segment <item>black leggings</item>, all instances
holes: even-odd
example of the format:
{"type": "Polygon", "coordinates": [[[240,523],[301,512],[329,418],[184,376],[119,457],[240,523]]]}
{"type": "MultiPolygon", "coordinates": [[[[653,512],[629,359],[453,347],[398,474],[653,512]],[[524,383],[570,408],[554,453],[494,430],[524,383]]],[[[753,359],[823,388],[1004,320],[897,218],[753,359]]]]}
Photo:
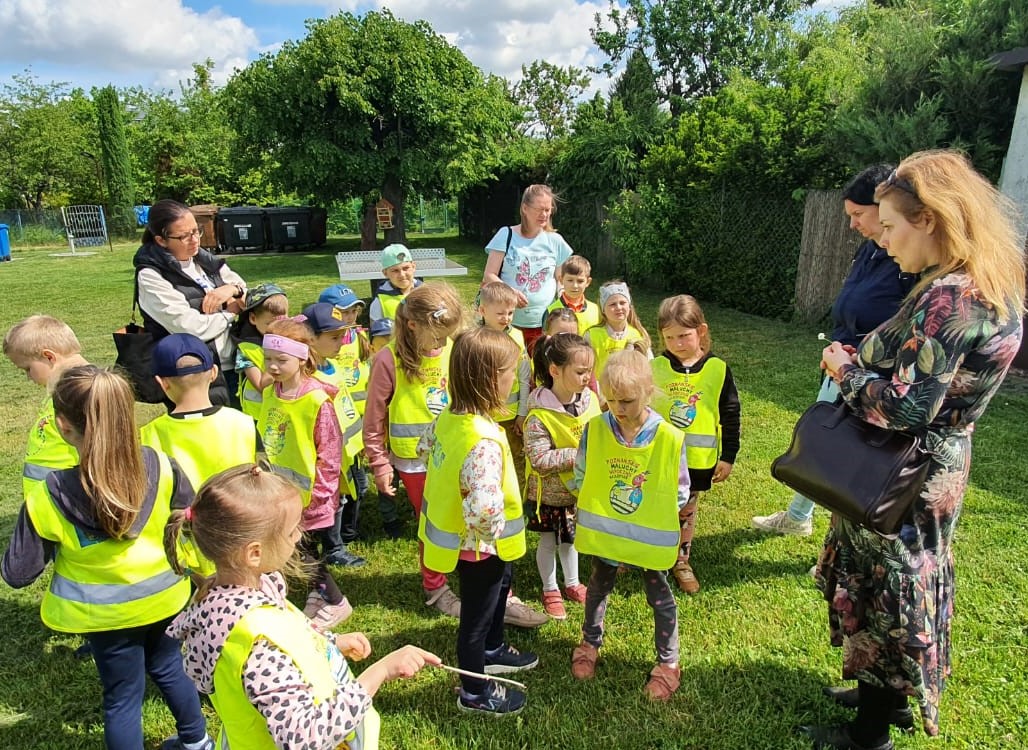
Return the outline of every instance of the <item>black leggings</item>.
{"type": "MultiPolygon", "coordinates": [[[[504,620],[507,596],[510,589],[512,572],[511,565],[493,554],[477,561],[459,560],[457,566],[460,582],[461,606],[457,640],[457,653],[458,665],[463,669],[479,673],[484,671],[486,650],[495,650],[504,644],[504,620]]],[[[467,693],[480,694],[485,690],[486,680],[461,676],[462,686],[467,693]]]]}

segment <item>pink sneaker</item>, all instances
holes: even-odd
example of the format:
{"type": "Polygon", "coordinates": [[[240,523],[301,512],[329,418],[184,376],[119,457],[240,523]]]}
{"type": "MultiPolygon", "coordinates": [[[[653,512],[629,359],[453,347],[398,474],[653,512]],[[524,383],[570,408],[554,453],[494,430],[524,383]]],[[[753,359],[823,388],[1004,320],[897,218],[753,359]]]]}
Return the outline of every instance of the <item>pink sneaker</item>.
{"type": "Polygon", "coordinates": [[[556,620],[563,620],[567,619],[567,614],[560,591],[558,590],[542,591],[542,601],[544,610],[549,617],[556,620]]]}
{"type": "Polygon", "coordinates": [[[585,603],[587,591],[587,587],[579,583],[574,585],[565,587],[565,594],[568,600],[578,603],[583,604],[585,603]]]}

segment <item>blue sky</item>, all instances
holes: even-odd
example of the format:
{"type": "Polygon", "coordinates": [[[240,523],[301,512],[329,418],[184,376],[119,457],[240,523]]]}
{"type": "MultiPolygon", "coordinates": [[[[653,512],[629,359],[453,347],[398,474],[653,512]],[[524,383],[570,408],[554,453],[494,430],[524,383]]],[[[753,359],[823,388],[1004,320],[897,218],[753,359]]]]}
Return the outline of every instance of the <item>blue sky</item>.
{"type": "MultiPolygon", "coordinates": [[[[608,10],[608,0],[395,0],[372,2],[361,0],[101,0],[0,0],[0,83],[29,68],[37,80],[66,82],[87,88],[109,84],[174,90],[191,75],[192,65],[209,57],[215,61],[215,81],[220,82],[263,52],[275,50],[285,40],[303,38],[306,18],[326,17],[342,10],[356,13],[386,7],[403,20],[424,19],[484,71],[512,79],[519,79],[521,66],[543,58],[557,65],[584,68],[604,61],[589,37],[595,14],[608,10]]],[[[832,7],[844,4],[845,0],[819,0],[816,7],[832,7]]],[[[595,78],[594,89],[606,90],[610,82],[605,78],[595,78]]]]}

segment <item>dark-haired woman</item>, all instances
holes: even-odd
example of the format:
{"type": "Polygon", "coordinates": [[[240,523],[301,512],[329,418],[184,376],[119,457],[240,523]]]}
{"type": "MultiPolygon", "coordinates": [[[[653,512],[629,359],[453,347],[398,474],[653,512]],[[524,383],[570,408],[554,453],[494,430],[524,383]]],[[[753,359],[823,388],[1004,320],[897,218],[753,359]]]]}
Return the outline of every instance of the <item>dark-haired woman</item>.
{"type": "Polygon", "coordinates": [[[209,344],[220,366],[226,384],[211,390],[212,403],[229,404],[229,394],[236,394],[235,347],[229,334],[230,327],[241,308],[246,289],[245,281],[222,260],[200,247],[201,232],[189,207],[174,200],[160,200],[151,207],[141,246],[133,258],[136,275],[136,298],[146,328],[157,340],[172,333],[191,333],[209,344]]]}

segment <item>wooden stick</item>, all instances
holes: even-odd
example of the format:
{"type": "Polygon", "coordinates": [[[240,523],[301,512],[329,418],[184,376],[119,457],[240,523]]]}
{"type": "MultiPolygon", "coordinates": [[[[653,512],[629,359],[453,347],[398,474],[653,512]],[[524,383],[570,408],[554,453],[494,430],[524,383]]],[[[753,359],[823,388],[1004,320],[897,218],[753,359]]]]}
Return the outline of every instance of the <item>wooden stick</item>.
{"type": "Polygon", "coordinates": [[[520,682],[510,679],[487,674],[478,673],[439,663],[438,667],[451,672],[470,677],[499,682],[508,684],[522,690],[527,690],[527,686],[520,682]]]}

